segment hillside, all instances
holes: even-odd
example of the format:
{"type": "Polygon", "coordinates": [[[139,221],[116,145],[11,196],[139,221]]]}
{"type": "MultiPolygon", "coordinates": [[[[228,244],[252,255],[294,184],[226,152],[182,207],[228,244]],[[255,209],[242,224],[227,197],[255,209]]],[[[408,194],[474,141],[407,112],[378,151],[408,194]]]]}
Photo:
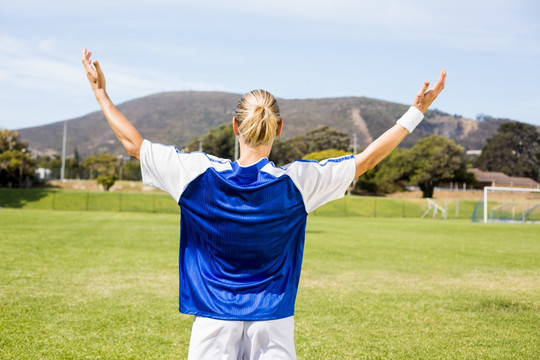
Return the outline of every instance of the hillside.
{"type": "MultiPolygon", "coordinates": [[[[153,141],[175,145],[181,148],[196,137],[203,135],[210,129],[230,121],[237,103],[242,95],[219,92],[190,92],[159,93],[130,101],[117,105],[121,112],[125,114],[144,137],[153,141]]],[[[335,98],[295,100],[278,99],[285,124],[283,139],[303,134],[320,125],[327,125],[350,134],[357,133],[359,148],[364,147],[392,125],[407,110],[408,106],[390,102],[362,97],[335,98]]],[[[486,139],[494,134],[500,124],[509,120],[493,119],[480,122],[434,110],[426,112],[426,118],[412,135],[406,138],[402,146],[409,147],[419,139],[434,134],[439,134],[452,139],[467,149],[481,149],[486,139]]],[[[67,150],[68,156],[72,155],[76,146],[81,155],[85,156],[105,152],[117,154],[125,153],[100,111],[77,118],[68,120],[68,133],[67,150]]],[[[60,153],[62,144],[63,121],[46,125],[19,130],[23,138],[28,140],[32,151],[36,154],[60,153]]]]}

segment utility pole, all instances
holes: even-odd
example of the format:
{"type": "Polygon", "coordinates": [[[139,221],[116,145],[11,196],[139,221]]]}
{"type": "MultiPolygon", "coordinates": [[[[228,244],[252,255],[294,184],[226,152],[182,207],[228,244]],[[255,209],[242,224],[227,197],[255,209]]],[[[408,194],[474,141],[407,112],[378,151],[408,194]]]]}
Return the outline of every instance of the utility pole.
{"type": "MultiPolygon", "coordinates": [[[[357,134],[355,133],[353,133],[353,155],[356,155],[357,153],[357,134]]],[[[355,186],[357,182],[357,179],[354,179],[352,183],[349,187],[347,192],[349,196],[351,195],[351,191],[355,186]]]]}
{"type": "Polygon", "coordinates": [[[235,136],[235,146],[234,157],[234,161],[237,161],[239,156],[239,145],[238,136],[235,136]]]}
{"type": "Polygon", "coordinates": [[[67,129],[67,119],[64,123],[63,136],[62,156],[61,178],[61,182],[65,182],[65,169],[66,149],[67,129]]]}

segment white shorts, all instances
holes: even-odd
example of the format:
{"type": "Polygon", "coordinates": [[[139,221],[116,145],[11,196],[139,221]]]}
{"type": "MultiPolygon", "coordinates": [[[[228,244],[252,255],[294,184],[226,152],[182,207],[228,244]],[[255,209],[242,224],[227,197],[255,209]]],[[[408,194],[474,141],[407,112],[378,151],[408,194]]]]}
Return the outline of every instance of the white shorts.
{"type": "Polygon", "coordinates": [[[278,360],[287,360],[296,359],[294,340],[294,317],[290,317],[276,320],[262,321],[235,321],[217,320],[196,316],[193,325],[190,342],[188,360],[263,360],[267,359],[278,360]]]}

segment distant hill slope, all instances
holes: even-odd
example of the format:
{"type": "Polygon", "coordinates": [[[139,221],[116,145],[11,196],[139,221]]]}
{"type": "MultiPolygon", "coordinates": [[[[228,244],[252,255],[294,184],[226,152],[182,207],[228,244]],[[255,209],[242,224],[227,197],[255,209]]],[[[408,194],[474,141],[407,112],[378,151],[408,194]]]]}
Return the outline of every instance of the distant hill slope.
{"type": "MultiPolygon", "coordinates": [[[[158,142],[177,145],[180,149],[196,137],[203,135],[210,129],[231,121],[235,107],[241,95],[221,92],[190,92],[160,93],[136,99],[117,105],[120,110],[129,119],[145,138],[158,142]]],[[[394,124],[397,120],[410,106],[362,97],[335,98],[292,100],[278,99],[284,122],[283,139],[303,134],[322,124],[349,133],[352,140],[352,134],[356,133],[360,150],[394,124]]],[[[447,114],[436,110],[431,110],[426,113],[426,118],[412,135],[406,138],[402,146],[410,147],[419,139],[436,133],[452,139],[467,149],[480,149],[485,144],[485,140],[494,134],[500,124],[510,120],[492,119],[481,122],[447,114]]],[[[115,137],[101,112],[95,112],[78,118],[68,120],[68,130],[67,153],[71,157],[76,146],[79,153],[84,156],[106,152],[116,154],[126,154],[115,137]]],[[[19,130],[23,138],[29,141],[32,151],[37,154],[60,153],[62,145],[63,121],[46,125],[19,130]]]]}

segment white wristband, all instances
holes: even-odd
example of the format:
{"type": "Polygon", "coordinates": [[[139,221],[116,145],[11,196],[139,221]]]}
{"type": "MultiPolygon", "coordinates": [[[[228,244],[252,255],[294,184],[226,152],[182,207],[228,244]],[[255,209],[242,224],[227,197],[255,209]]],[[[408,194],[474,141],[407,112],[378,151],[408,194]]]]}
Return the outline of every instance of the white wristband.
{"type": "Polygon", "coordinates": [[[411,134],[416,127],[424,118],[424,114],[418,109],[414,106],[411,106],[405,114],[398,120],[397,119],[397,123],[403,127],[411,134]]]}

